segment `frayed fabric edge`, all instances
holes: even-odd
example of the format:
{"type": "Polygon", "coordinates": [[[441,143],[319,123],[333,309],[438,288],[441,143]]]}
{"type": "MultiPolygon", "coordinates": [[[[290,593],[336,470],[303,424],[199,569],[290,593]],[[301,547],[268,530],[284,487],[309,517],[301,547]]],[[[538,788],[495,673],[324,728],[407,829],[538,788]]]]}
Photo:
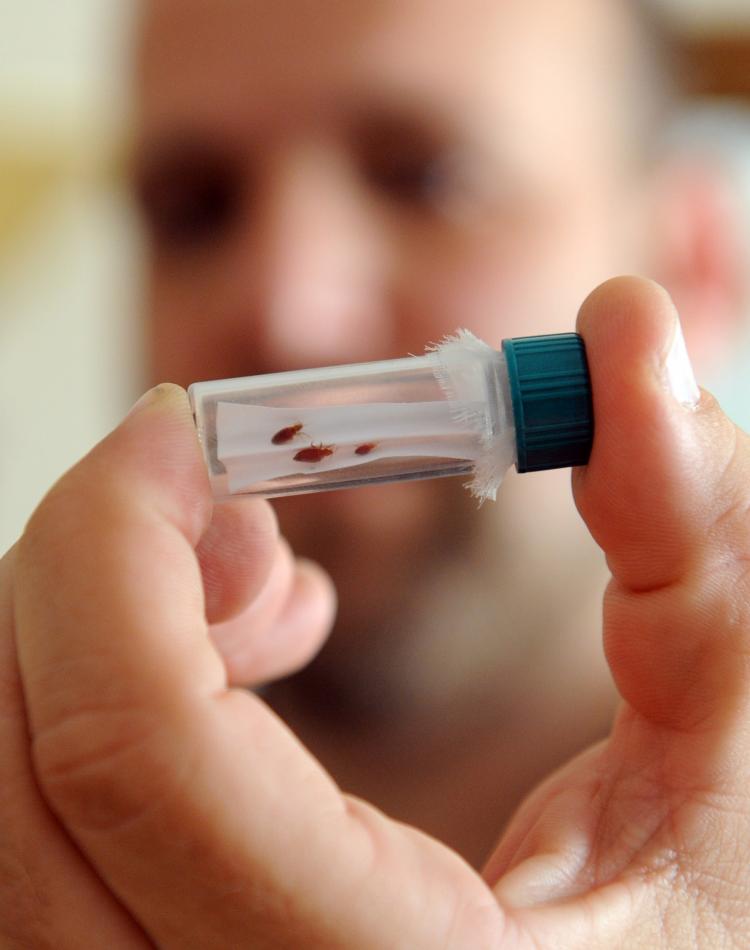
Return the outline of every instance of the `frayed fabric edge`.
{"type": "Polygon", "coordinates": [[[464,485],[478,501],[480,506],[487,500],[495,500],[507,470],[514,461],[512,449],[508,446],[507,433],[494,436],[489,425],[487,411],[470,409],[471,404],[486,405],[487,396],[486,387],[477,372],[477,362],[473,367],[473,372],[466,373],[467,360],[473,357],[483,369],[487,362],[497,358],[497,352],[466,328],[458,330],[439,343],[429,345],[426,350],[435,356],[435,376],[448,401],[453,417],[463,425],[468,425],[479,437],[482,449],[481,455],[474,464],[473,479],[464,485]]]}

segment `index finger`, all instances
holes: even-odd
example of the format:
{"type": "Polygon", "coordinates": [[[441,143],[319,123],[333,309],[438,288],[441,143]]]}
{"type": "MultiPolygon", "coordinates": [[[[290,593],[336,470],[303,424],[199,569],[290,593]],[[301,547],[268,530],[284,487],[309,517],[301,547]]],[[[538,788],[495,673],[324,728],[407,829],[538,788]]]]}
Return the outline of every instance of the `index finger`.
{"type": "Polygon", "coordinates": [[[441,945],[449,934],[495,932],[500,914],[489,891],[457,856],[341,795],[335,785],[289,731],[253,694],[227,687],[224,668],[207,635],[195,546],[210,517],[208,486],[184,394],[171,388],[135,413],[58,486],[33,519],[21,544],[16,582],[18,646],[39,781],[48,802],[113,891],[159,945],[186,947],[288,945],[289,939],[308,946],[441,945]]]}

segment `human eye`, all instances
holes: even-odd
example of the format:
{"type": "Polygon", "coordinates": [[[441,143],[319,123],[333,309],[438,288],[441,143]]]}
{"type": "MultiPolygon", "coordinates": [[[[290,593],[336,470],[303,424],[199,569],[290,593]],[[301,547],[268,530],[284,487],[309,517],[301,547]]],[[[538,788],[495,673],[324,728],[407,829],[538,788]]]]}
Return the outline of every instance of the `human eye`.
{"type": "Polygon", "coordinates": [[[461,187],[451,148],[445,143],[405,124],[372,123],[359,130],[356,143],[356,159],[359,173],[364,181],[378,196],[407,209],[426,212],[438,210],[450,194],[461,187]]]}
{"type": "Polygon", "coordinates": [[[231,157],[211,148],[176,142],[145,155],[136,165],[135,180],[136,200],[148,233],[156,248],[166,252],[184,252],[207,248],[220,242],[229,235],[240,214],[243,197],[240,170],[231,157]]]}

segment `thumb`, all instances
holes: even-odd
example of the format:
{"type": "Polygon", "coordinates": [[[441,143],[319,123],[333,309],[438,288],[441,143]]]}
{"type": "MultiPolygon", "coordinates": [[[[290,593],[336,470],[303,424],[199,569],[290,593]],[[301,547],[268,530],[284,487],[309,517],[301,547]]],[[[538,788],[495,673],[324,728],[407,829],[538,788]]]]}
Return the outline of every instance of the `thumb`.
{"type": "Polygon", "coordinates": [[[750,454],[747,437],[726,418],[713,398],[699,391],[692,375],[674,306],[664,289],[644,280],[621,278],[603,285],[584,303],[578,323],[590,358],[597,430],[589,466],[574,473],[575,500],[594,537],[605,552],[613,577],[605,601],[604,647],[619,690],[629,704],[649,720],[685,731],[726,721],[726,716],[746,718],[750,681],[746,657],[750,618],[750,454]]]}

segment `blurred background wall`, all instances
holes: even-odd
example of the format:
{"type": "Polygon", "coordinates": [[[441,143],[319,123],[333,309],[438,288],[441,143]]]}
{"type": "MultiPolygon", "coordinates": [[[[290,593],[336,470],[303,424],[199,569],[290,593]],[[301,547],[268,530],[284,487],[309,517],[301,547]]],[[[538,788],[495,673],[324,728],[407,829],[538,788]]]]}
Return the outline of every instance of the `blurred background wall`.
{"type": "Polygon", "coordinates": [[[139,273],[138,247],[118,177],[128,119],[126,77],[134,10],[127,0],[0,0],[0,548],[4,551],[17,536],[34,505],[51,483],[113,425],[137,388],[138,336],[132,315],[138,311],[139,273]]]}
{"type": "MultiPolygon", "coordinates": [[[[119,176],[128,126],[127,75],[136,9],[130,0],[0,0],[0,551],[12,543],[47,486],[115,423],[141,388],[139,322],[142,283],[138,241],[119,176]]],[[[715,109],[717,104],[750,103],[750,2],[746,0],[658,0],[672,19],[689,65],[686,76],[692,93],[704,104],[686,114],[686,137],[719,146],[750,206],[750,134],[734,112],[715,109]]],[[[750,426],[750,342],[743,343],[731,377],[709,382],[732,413],[746,427],[750,426]]]]}

